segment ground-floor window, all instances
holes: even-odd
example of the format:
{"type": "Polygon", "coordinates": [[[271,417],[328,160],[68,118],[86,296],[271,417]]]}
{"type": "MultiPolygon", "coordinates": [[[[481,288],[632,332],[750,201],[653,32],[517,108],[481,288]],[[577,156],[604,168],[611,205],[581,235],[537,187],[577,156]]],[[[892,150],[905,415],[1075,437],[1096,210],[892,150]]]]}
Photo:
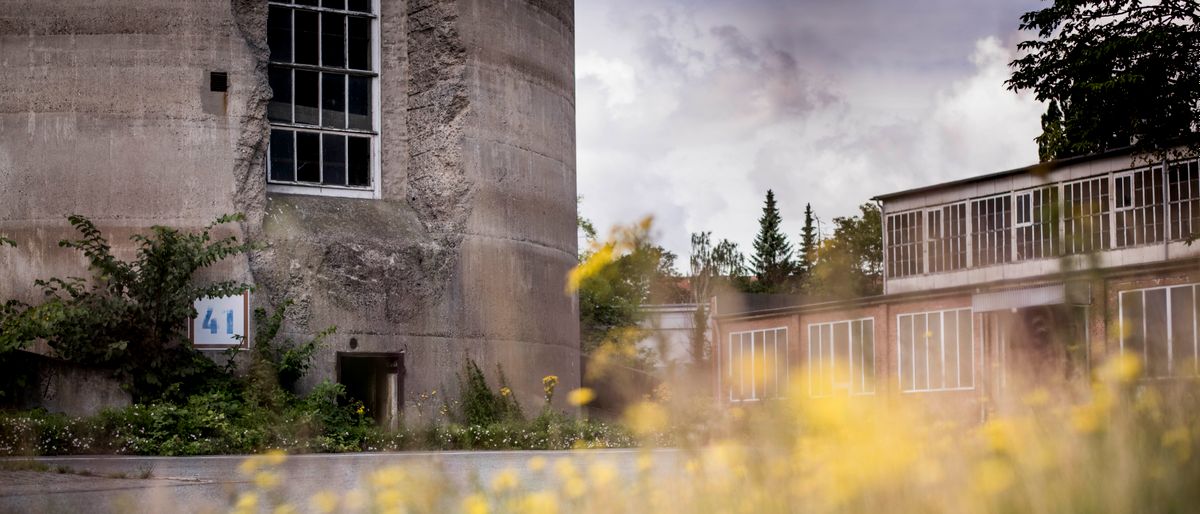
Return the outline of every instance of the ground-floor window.
{"type": "Polygon", "coordinates": [[[1141,357],[1147,378],[1166,378],[1182,376],[1193,376],[1198,373],[1197,354],[1198,339],[1197,334],[1198,314],[1197,290],[1200,284],[1152,288],[1120,292],[1119,298],[1120,344],[1122,353],[1129,353],[1141,357]]]}
{"type": "Polygon", "coordinates": [[[730,401],[752,401],[782,397],[782,391],[786,384],[788,371],[788,349],[787,328],[780,328],[729,333],[729,340],[726,377],[730,401]]]}
{"type": "Polygon", "coordinates": [[[898,346],[897,350],[899,383],[902,391],[912,392],[970,389],[974,388],[974,350],[970,309],[950,310],[898,315],[897,320],[898,346]]]}
{"type": "Polygon", "coordinates": [[[826,396],[842,393],[857,395],[874,393],[875,357],[873,318],[861,319],[808,325],[808,336],[807,355],[809,390],[811,396],[826,396]]]}

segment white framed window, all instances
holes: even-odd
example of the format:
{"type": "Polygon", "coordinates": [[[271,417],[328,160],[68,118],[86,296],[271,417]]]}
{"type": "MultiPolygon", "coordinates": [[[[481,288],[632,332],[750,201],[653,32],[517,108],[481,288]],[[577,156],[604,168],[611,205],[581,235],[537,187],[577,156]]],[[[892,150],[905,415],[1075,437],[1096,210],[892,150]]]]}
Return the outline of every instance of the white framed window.
{"type": "Polygon", "coordinates": [[[269,2],[268,39],[270,50],[268,73],[273,96],[268,106],[268,117],[271,127],[266,182],[270,192],[363,198],[380,198],[379,107],[379,44],[378,0],[273,0],[269,2]]]}
{"type": "Polygon", "coordinates": [[[1008,262],[1011,260],[1011,250],[1012,238],[1010,229],[1012,225],[1011,208],[1012,196],[1005,194],[971,201],[973,257],[975,266],[984,266],[1008,262]]]}
{"type": "Polygon", "coordinates": [[[1196,160],[1170,164],[1168,170],[1167,183],[1169,208],[1170,234],[1170,239],[1175,240],[1187,239],[1200,231],[1200,166],[1196,160]]]}
{"type": "Polygon", "coordinates": [[[1043,187],[1014,193],[1015,203],[1014,217],[1016,256],[1017,261],[1046,258],[1057,256],[1059,239],[1058,228],[1058,187],[1043,187]]]}
{"type": "Polygon", "coordinates": [[[1163,189],[1161,168],[1156,167],[1125,172],[1114,175],[1114,234],[1113,238],[1114,246],[1118,248],[1161,242],[1164,230],[1163,199],[1163,189]]]}
{"type": "Polygon", "coordinates": [[[924,264],[922,244],[924,240],[922,228],[922,211],[912,211],[903,213],[888,215],[887,220],[887,269],[889,278],[895,278],[922,274],[924,264]]]}
{"type": "Polygon", "coordinates": [[[1089,253],[1107,249],[1110,241],[1109,202],[1109,179],[1107,175],[1062,183],[1063,252],[1067,254],[1089,253]]]}
{"type": "Polygon", "coordinates": [[[974,388],[974,348],[972,332],[972,309],[958,309],[897,315],[897,334],[898,340],[897,355],[899,384],[902,392],[917,392],[967,390],[974,388]]]}
{"type": "Polygon", "coordinates": [[[864,395],[874,394],[875,366],[875,354],[873,317],[860,319],[808,325],[807,365],[810,396],[819,397],[837,394],[864,395]]]}
{"type": "Polygon", "coordinates": [[[1198,322],[1200,306],[1200,284],[1183,285],[1122,291],[1118,299],[1120,331],[1120,352],[1134,354],[1142,360],[1146,378],[1168,378],[1200,375],[1198,343],[1198,322]]]}
{"type": "Polygon", "coordinates": [[[725,376],[727,383],[728,395],[730,402],[753,401],[781,398],[788,379],[788,336],[786,326],[772,329],[735,332],[729,334],[727,366],[725,376]]]}
{"type": "Polygon", "coordinates": [[[967,268],[967,234],[966,203],[962,202],[933,209],[926,212],[928,243],[928,251],[929,271],[933,273],[967,268]]]}

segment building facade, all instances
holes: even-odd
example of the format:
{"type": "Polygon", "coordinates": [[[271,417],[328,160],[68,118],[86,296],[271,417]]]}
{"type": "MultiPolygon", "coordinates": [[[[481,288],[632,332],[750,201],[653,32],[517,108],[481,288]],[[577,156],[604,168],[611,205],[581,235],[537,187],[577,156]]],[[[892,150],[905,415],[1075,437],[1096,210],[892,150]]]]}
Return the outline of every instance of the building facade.
{"type": "Polygon", "coordinates": [[[34,279],[86,274],[78,254],[57,248],[57,241],[74,236],[64,217],[77,212],[95,221],[123,257],[135,251],[127,237],[157,224],[196,230],[223,214],[241,212],[248,217],[230,232],[263,248],[214,268],[210,277],[253,283],[252,306],[274,306],[288,298],[296,302],[285,326],[286,335],[303,337],[335,324],[338,330],[306,381],[341,380],[374,398],[373,409],[394,420],[406,397],[455,385],[455,372],[471,357],[491,376],[501,366],[523,401],[538,402],[541,376],[555,374],[566,389],[579,384],[578,314],[575,299],[563,293],[564,276],[575,263],[574,21],[572,0],[122,0],[116,2],[0,0],[0,232],[19,242],[18,248],[0,253],[0,298],[32,299],[34,279]]]}
{"type": "Polygon", "coordinates": [[[1189,244],[1200,229],[1200,169],[1196,160],[1153,163],[1125,151],[1039,165],[878,196],[883,219],[884,295],[812,305],[793,298],[756,303],[735,297],[716,299],[715,391],[722,401],[734,403],[775,398],[787,394],[811,395],[901,396],[964,419],[984,418],[993,407],[1017,400],[1030,389],[1085,379],[1096,364],[1120,352],[1140,357],[1146,379],[1165,380],[1197,376],[1200,335],[1200,245],[1189,244]],[[785,390],[789,381],[802,390],[785,390]]]}

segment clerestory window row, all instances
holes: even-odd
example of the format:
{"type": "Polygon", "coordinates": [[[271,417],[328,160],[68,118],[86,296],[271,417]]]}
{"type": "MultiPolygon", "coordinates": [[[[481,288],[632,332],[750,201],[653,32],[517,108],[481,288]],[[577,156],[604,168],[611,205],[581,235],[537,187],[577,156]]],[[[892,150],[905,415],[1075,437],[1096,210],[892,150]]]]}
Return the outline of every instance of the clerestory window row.
{"type": "Polygon", "coordinates": [[[1139,169],[1123,171],[964,200],[940,206],[887,214],[884,227],[886,272],[888,278],[898,278],[1009,263],[1193,239],[1200,234],[1200,161],[1190,160],[1139,169]]]}

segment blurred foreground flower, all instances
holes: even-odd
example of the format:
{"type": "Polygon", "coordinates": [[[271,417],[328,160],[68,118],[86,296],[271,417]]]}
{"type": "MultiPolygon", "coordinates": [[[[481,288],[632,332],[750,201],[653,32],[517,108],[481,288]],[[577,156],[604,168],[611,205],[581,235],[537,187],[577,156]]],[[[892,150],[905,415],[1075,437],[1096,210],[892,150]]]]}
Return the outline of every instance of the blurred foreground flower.
{"type": "Polygon", "coordinates": [[[587,404],[594,400],[596,396],[595,392],[591,389],[586,387],[573,390],[568,394],[568,403],[574,406],[582,406],[587,404]]]}

